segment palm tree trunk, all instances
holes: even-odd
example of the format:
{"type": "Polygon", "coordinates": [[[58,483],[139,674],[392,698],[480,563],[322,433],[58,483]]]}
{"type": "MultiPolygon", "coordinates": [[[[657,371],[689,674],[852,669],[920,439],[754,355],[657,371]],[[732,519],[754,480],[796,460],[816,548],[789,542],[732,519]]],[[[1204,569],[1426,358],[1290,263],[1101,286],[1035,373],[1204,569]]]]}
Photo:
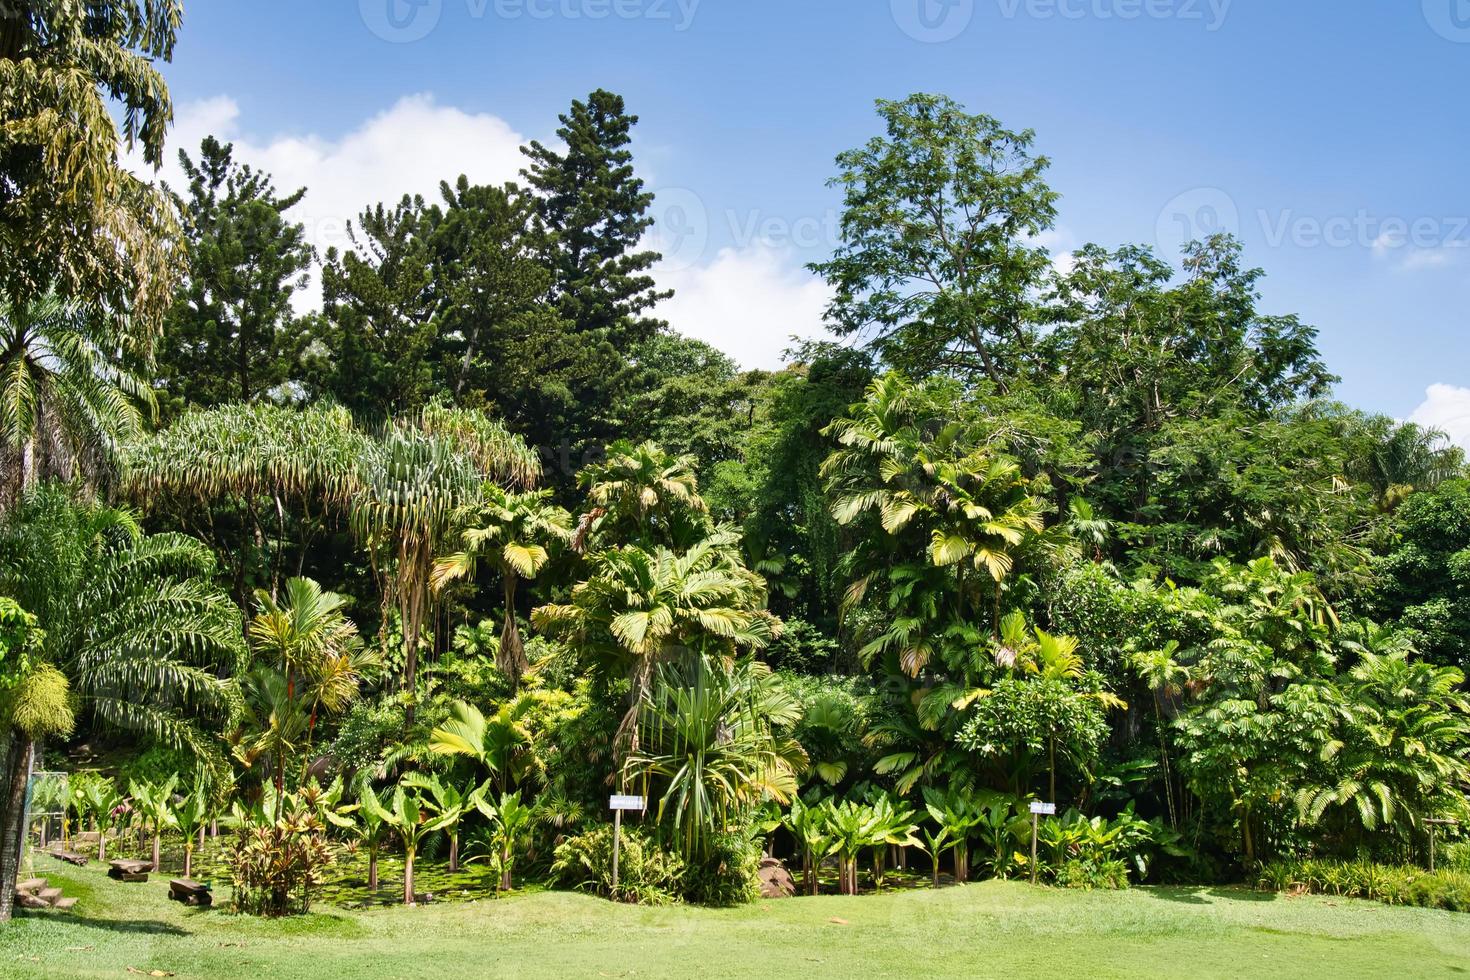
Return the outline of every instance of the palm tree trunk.
{"type": "Polygon", "coordinates": [[[459,871],[459,836],[457,831],[450,834],[449,869],[450,873],[455,873],[459,871]]]}
{"type": "Polygon", "coordinates": [[[414,884],[414,848],[410,845],[405,852],[404,891],[404,905],[415,905],[414,884]]]}
{"type": "Polygon", "coordinates": [[[185,847],[184,877],[187,878],[191,877],[192,871],[192,858],[194,847],[191,835],[187,840],[185,847]]]}
{"type": "Polygon", "coordinates": [[[372,844],[369,849],[368,887],[371,892],[375,894],[378,890],[378,845],[372,844]]]}
{"type": "Polygon", "coordinates": [[[99,821],[97,826],[99,839],[98,848],[98,859],[99,863],[106,862],[107,827],[99,821]]]}
{"type": "Polygon", "coordinates": [[[517,574],[509,568],[503,568],[503,590],[505,605],[505,622],[502,630],[499,653],[500,667],[510,681],[512,697],[518,692],[526,666],[524,648],[515,615],[515,598],[518,582],[517,574]]]}
{"type": "Polygon", "coordinates": [[[17,729],[11,729],[4,767],[5,791],[0,812],[0,922],[9,921],[12,915],[15,887],[22,858],[25,836],[24,819],[25,801],[31,763],[33,742],[17,729]]]}
{"type": "Polygon", "coordinates": [[[1056,788],[1056,770],[1055,737],[1048,738],[1048,760],[1050,773],[1049,782],[1049,802],[1055,803],[1057,799],[1056,788]]]}
{"type": "Polygon", "coordinates": [[[511,852],[509,844],[507,842],[502,849],[501,857],[502,875],[500,885],[501,891],[509,891],[512,887],[511,852]]]}
{"type": "Polygon", "coordinates": [[[151,855],[154,872],[161,872],[161,833],[159,828],[155,826],[152,840],[151,855]]]}

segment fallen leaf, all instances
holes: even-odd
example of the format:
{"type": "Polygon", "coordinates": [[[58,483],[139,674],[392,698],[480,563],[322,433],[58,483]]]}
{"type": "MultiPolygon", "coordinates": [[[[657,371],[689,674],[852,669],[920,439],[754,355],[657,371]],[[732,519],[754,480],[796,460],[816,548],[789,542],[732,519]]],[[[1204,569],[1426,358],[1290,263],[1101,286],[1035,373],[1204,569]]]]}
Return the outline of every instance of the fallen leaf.
{"type": "Polygon", "coordinates": [[[848,925],[849,921],[838,917],[833,917],[829,919],[829,922],[840,925],[848,925]]]}

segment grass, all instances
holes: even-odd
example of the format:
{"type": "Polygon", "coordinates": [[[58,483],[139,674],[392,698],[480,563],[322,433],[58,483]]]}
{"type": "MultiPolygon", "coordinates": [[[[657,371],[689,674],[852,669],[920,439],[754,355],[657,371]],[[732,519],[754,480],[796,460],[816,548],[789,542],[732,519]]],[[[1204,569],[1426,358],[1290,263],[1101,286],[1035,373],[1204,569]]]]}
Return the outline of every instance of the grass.
{"type": "Polygon", "coordinates": [[[1002,882],[871,896],[767,901],[736,910],[627,907],[576,894],[546,892],[414,909],[342,910],[324,907],[306,918],[269,921],[185,908],[167,900],[166,875],[135,886],[110,881],[96,863],[80,870],[40,856],[36,870],[82,900],[74,913],[23,914],[0,932],[0,977],[117,977],[159,971],[180,977],[609,977],[770,977],[804,973],[815,977],[1000,975],[1029,970],[1049,977],[1256,976],[1411,977],[1470,973],[1470,916],[1319,897],[1285,898],[1235,889],[1141,888],[1122,893],[1061,892],[1002,882]]]}

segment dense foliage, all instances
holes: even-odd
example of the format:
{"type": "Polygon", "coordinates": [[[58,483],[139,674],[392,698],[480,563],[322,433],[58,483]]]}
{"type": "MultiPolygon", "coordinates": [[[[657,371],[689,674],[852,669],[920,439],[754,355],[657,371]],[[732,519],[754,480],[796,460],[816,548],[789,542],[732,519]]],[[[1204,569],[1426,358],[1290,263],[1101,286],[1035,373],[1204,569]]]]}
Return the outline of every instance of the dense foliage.
{"type": "Polygon", "coordinates": [[[101,838],[182,839],[187,874],[200,836],[223,820],[237,907],[272,916],[305,909],[334,860],[363,851],[376,894],[380,856],[402,857],[402,900],[416,902],[415,862],[487,870],[495,894],[535,876],[628,901],[731,904],[755,897],[778,856],[801,873],[801,890],[883,888],[892,875],[1025,877],[1085,889],[1180,877],[1252,881],[1263,862],[1328,857],[1408,864],[1470,820],[1470,720],[1465,688],[1470,491],[1462,455],[1440,435],[1338,405],[1311,326],[1260,308],[1260,271],[1224,236],[1188,245],[1179,267],[1141,247],[1086,247],[1062,264],[1037,243],[1057,214],[1034,138],[933,94],[878,104],[884,134],[838,158],[842,241],[817,271],[834,289],[829,325],[847,344],[804,344],[781,372],[749,371],[659,322],[647,193],[629,148],[637,116],[604,90],[571,104],[554,146],[530,145],[523,185],[481,186],[447,173],[438,202],[366,203],[347,249],[314,257],[291,210],[311,188],[286,191],[212,137],[184,161],[190,185],[166,207],[149,187],[111,177],[119,134],[96,93],[123,100],[123,134],[158,159],[169,103],[152,61],[172,50],[177,4],[56,4],[0,37],[0,230],[43,259],[20,270],[0,260],[0,704],[6,725],[4,872],[14,875],[31,756],[86,742],[131,754],[128,771],[78,776],[68,802],[101,838]],[[620,840],[609,829],[609,792],[647,796],[620,840]],[[320,259],[323,309],[300,315],[292,297],[320,259]],[[70,74],[82,50],[111,52],[81,91],[70,74]],[[1058,816],[1031,822],[1036,801],[1058,804],[1058,816]]]}

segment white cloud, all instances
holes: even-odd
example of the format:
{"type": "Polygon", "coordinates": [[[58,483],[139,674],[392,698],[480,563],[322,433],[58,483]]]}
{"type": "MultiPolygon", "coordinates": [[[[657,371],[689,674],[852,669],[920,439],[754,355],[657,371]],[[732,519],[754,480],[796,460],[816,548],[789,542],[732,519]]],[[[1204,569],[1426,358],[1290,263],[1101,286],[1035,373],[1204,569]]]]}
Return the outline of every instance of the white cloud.
{"type": "Polygon", "coordinates": [[[681,333],[705,341],[731,355],[742,367],[774,369],[782,366],[782,352],[791,345],[790,337],[814,338],[823,334],[822,315],[832,295],[828,286],[798,265],[791,251],[763,244],[754,244],[741,249],[723,248],[709,264],[657,271],[660,285],[677,293],[656,311],[681,333]]]}
{"type": "Polygon", "coordinates": [[[1444,431],[1454,443],[1470,451],[1470,388],[1460,387],[1447,384],[1434,384],[1427,389],[1426,399],[1409,418],[1410,422],[1444,431]]]}

